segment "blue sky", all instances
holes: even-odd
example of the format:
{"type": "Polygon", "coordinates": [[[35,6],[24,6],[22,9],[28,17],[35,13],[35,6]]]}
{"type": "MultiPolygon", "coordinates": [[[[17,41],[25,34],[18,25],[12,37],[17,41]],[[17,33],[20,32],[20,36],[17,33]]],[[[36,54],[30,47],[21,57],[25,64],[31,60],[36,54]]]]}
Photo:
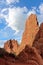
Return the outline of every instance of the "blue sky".
{"type": "Polygon", "coordinates": [[[2,47],[4,42],[7,40],[12,39],[18,40],[18,42],[20,42],[22,38],[22,34],[24,30],[25,24],[27,17],[30,17],[28,16],[32,13],[37,15],[37,17],[39,24],[43,22],[43,0],[0,0],[0,46],[2,47]]]}

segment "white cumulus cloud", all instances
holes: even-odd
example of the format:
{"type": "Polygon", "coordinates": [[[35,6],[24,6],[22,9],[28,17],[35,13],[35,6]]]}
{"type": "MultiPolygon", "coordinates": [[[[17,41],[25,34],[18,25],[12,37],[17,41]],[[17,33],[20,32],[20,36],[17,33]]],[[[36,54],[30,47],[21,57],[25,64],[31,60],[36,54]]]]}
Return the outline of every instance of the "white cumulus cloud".
{"type": "MultiPolygon", "coordinates": [[[[12,29],[16,31],[16,33],[19,32],[19,31],[24,29],[25,22],[26,20],[27,14],[26,14],[28,10],[26,7],[21,8],[19,7],[16,8],[16,7],[12,8],[8,8],[9,11],[7,15],[2,14],[2,15],[5,19],[8,25],[7,26],[7,27],[11,27],[12,29]]],[[[6,9],[5,9],[1,12],[3,13],[6,9]]]]}

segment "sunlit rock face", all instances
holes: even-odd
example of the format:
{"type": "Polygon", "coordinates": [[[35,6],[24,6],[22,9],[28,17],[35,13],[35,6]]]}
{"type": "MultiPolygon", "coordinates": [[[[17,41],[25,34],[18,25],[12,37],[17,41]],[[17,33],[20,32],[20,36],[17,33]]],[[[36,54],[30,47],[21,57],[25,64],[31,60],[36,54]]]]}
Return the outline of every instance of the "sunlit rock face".
{"type": "Polygon", "coordinates": [[[10,53],[16,53],[17,50],[19,45],[18,46],[18,42],[15,40],[7,40],[9,41],[5,42],[4,47],[5,50],[10,53]]]}
{"type": "Polygon", "coordinates": [[[33,44],[33,42],[38,31],[39,31],[39,27],[36,15],[35,14],[31,14],[26,21],[25,30],[24,30],[21,42],[21,44],[18,49],[17,51],[17,55],[23,50],[26,45],[32,46],[33,44]]]}
{"type": "Polygon", "coordinates": [[[23,34],[22,41],[21,43],[23,44],[24,43],[28,45],[32,46],[34,40],[37,33],[39,29],[39,27],[36,15],[32,14],[31,14],[29,18],[27,19],[25,27],[25,30],[23,34]]]}

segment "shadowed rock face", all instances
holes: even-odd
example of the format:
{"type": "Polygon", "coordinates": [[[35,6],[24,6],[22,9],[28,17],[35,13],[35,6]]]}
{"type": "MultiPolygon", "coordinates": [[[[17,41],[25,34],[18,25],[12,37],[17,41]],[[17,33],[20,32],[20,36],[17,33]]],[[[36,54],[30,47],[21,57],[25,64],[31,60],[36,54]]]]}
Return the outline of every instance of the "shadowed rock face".
{"type": "Polygon", "coordinates": [[[29,18],[27,19],[24,32],[22,37],[21,44],[18,49],[17,51],[17,55],[24,49],[26,45],[29,45],[31,47],[33,44],[33,42],[38,31],[39,31],[39,27],[36,15],[32,14],[31,14],[29,18]]]}
{"type": "Polygon", "coordinates": [[[43,22],[40,26],[39,30],[34,41],[33,46],[37,48],[35,49],[37,49],[39,53],[42,57],[43,59],[43,22]]]}
{"type": "Polygon", "coordinates": [[[39,33],[41,34],[39,34],[42,39],[43,37],[43,22],[40,26],[40,27],[39,33]]]}
{"type": "Polygon", "coordinates": [[[0,50],[0,65],[43,65],[43,61],[41,57],[38,53],[36,49],[37,48],[31,47],[26,46],[24,50],[23,48],[23,51],[17,56],[16,56],[12,54],[6,53],[8,52],[6,52],[2,50],[4,49],[0,50]]]}
{"type": "Polygon", "coordinates": [[[17,50],[19,45],[18,46],[18,42],[15,40],[9,40],[4,44],[4,48],[7,52],[12,53],[16,53],[17,50]]]}
{"type": "Polygon", "coordinates": [[[32,64],[33,62],[33,65],[34,65],[35,62],[35,65],[43,65],[43,62],[41,61],[43,61],[41,57],[38,53],[38,52],[35,47],[32,47],[26,46],[24,50],[23,48],[23,51],[18,55],[19,57],[19,61],[20,59],[21,63],[28,63],[32,64]]]}

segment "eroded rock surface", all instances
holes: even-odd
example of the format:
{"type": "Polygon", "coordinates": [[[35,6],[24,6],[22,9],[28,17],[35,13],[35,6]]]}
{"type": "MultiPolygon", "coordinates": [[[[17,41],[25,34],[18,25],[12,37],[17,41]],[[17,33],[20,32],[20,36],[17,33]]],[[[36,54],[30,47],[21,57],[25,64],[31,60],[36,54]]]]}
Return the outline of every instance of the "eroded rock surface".
{"type": "Polygon", "coordinates": [[[15,40],[7,40],[9,41],[5,42],[4,47],[5,50],[10,53],[16,53],[17,50],[19,45],[18,46],[18,42],[15,40]]]}

